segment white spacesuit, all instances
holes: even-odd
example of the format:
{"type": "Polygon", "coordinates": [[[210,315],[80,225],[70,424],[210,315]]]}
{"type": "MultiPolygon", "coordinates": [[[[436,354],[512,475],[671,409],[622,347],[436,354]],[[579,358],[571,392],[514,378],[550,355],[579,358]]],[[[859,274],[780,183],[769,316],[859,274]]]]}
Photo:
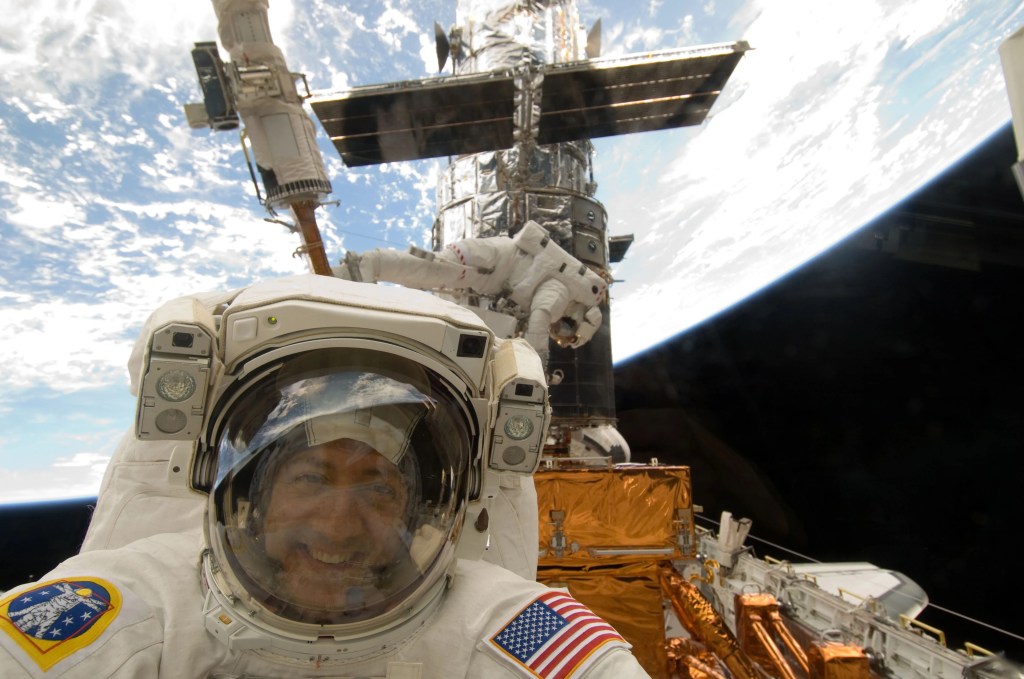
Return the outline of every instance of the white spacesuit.
{"type": "MultiPolygon", "coordinates": [[[[507,310],[519,312],[523,318],[523,331],[525,338],[547,364],[549,336],[563,346],[580,347],[591,339],[602,323],[602,315],[598,307],[607,290],[607,281],[556,244],[537,222],[530,221],[513,237],[472,238],[454,242],[438,253],[413,254],[389,249],[375,249],[359,255],[352,254],[334,272],[341,277],[368,282],[386,281],[425,290],[468,291],[500,303],[512,303],[507,310]]],[[[491,329],[502,335],[500,317],[484,308],[477,311],[487,321],[496,320],[491,329]]]]}
{"type": "MultiPolygon", "coordinates": [[[[167,471],[172,459],[188,461],[192,454],[192,442],[184,441],[136,438],[134,425],[121,439],[105,472],[98,498],[81,551],[118,548],[141,538],[158,534],[186,531],[201,525],[206,508],[206,497],[170,479],[167,471]]],[[[502,473],[498,479],[498,492],[492,497],[488,540],[483,558],[530,580],[536,580],[537,565],[538,523],[536,491],[531,478],[520,473],[502,473]]],[[[225,292],[196,293],[167,303],[148,317],[127,363],[131,395],[138,397],[152,334],[172,316],[198,306],[204,315],[219,316],[241,290],[225,292]]]]}
{"type": "MultiPolygon", "coordinates": [[[[93,548],[61,564],[40,581],[8,592],[0,602],[0,677],[44,677],[371,677],[646,676],[617,632],[569,596],[483,561],[502,476],[531,473],[536,468],[550,415],[539,359],[521,340],[498,341],[473,314],[429,295],[320,277],[303,276],[255,285],[229,297],[215,315],[201,302],[170,304],[152,321],[140,383],[136,431],[141,442],[170,448],[164,472],[167,486],[205,498],[205,521],[191,527],[144,537],[110,550],[103,547],[132,538],[128,532],[95,532],[93,548]]],[[[156,517],[154,523],[173,528],[176,520],[156,517]]]]}

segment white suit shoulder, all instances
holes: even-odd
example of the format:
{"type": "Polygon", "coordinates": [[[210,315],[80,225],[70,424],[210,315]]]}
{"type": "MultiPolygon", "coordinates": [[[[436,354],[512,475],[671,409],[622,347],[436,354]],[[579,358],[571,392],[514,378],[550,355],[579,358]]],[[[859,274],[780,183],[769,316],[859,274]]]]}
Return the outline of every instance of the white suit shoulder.
{"type": "Polygon", "coordinates": [[[116,550],[95,550],[68,559],[39,581],[5,594],[0,610],[0,677],[56,677],[92,679],[135,676],[194,677],[218,666],[227,650],[208,636],[203,626],[201,586],[196,566],[201,544],[198,531],[188,533],[159,535],[141,540],[116,550]]]}

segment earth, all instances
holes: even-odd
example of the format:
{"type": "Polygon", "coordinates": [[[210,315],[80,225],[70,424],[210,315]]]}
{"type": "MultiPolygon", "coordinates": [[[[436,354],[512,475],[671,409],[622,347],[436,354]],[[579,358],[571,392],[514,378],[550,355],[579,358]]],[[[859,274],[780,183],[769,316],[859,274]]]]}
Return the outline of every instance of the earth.
{"type": "MultiPolygon", "coordinates": [[[[133,421],[134,399],[128,392],[125,363],[143,319],[164,300],[196,290],[239,287],[257,279],[302,272],[306,265],[292,254],[299,242],[284,226],[264,221],[236,134],[193,131],[186,126],[181,106],[200,97],[189,52],[193,42],[216,38],[213,9],[207,0],[182,0],[173,6],[122,0],[43,0],[5,8],[0,20],[0,231],[6,250],[0,277],[1,350],[6,359],[0,388],[0,503],[94,496],[116,441],[133,421]]],[[[614,273],[612,326],[615,360],[626,359],[693,327],[770,284],[853,232],[970,151],[1010,118],[996,47],[1024,21],[1024,9],[1013,0],[879,0],[845,4],[716,0],[695,3],[580,0],[580,14],[587,28],[601,18],[604,57],[744,39],[752,45],[703,126],[596,141],[597,196],[608,208],[612,235],[635,234],[636,242],[614,273]]],[[[273,1],[271,28],[293,71],[305,73],[312,90],[325,90],[436,75],[432,22],[455,23],[455,1],[425,0],[273,1]]],[[[322,228],[331,260],[350,250],[428,244],[440,159],[347,170],[324,137],[321,141],[338,202],[321,210],[322,228]]]]}

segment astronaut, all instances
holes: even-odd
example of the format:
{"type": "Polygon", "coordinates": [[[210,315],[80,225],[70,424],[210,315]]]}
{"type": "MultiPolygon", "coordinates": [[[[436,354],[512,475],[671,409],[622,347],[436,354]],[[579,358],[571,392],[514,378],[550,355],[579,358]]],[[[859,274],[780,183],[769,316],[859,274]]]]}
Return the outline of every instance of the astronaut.
{"type": "Polygon", "coordinates": [[[142,362],[135,433],[140,441],[171,445],[165,469],[167,485],[206,499],[204,525],[145,536],[112,549],[90,549],[64,562],[40,581],[11,590],[0,601],[0,676],[335,677],[646,677],[618,632],[570,597],[482,560],[490,537],[490,519],[503,475],[530,475],[538,463],[550,414],[540,361],[523,340],[498,340],[474,314],[428,294],[312,276],[300,276],[251,286],[227,297],[214,312],[197,300],[169,304],[153,319],[142,362]]]}
{"type": "MultiPolygon", "coordinates": [[[[207,497],[168,477],[167,469],[175,465],[187,464],[193,453],[190,441],[137,438],[134,425],[121,439],[105,472],[97,502],[81,548],[81,552],[122,547],[138,539],[162,533],[182,532],[202,526],[207,497]]],[[[497,493],[490,499],[488,543],[482,557],[531,581],[537,578],[538,515],[536,491],[531,477],[516,473],[499,474],[497,493]]],[[[174,313],[174,308],[200,306],[204,315],[219,316],[240,290],[193,294],[167,303],[148,318],[133,348],[127,364],[131,394],[138,399],[152,336],[174,313]]]]}
{"type": "MultiPolygon", "coordinates": [[[[603,322],[599,306],[606,293],[607,281],[557,245],[540,225],[530,220],[512,237],[469,238],[451,243],[440,253],[406,253],[388,249],[375,249],[359,255],[351,252],[342,265],[334,268],[335,274],[343,278],[368,282],[386,281],[426,290],[468,291],[487,297],[503,311],[517,313],[522,317],[522,333],[547,366],[550,337],[562,346],[578,348],[590,340],[603,322]]],[[[492,329],[507,336],[500,327],[492,325],[492,329]]],[[[493,314],[480,313],[487,320],[494,318],[493,314]]]]}

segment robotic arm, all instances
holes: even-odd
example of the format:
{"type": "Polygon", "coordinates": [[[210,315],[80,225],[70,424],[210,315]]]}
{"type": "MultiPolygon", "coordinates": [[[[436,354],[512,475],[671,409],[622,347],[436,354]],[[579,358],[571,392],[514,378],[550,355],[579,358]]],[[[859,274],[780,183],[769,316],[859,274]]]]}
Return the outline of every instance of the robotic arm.
{"type": "Polygon", "coordinates": [[[311,272],[331,275],[314,211],[332,191],[317,143],[315,127],[304,109],[295,82],[300,75],[290,72],[280,49],[273,43],[268,18],[268,0],[212,0],[217,17],[220,41],[231,58],[226,66],[221,60],[216,44],[211,42],[196,43],[193,58],[205,102],[185,105],[186,116],[191,127],[224,130],[237,128],[240,118],[253,152],[265,193],[261,201],[271,213],[280,208],[290,208],[295,219],[295,229],[303,239],[300,251],[308,256],[311,272]]]}

